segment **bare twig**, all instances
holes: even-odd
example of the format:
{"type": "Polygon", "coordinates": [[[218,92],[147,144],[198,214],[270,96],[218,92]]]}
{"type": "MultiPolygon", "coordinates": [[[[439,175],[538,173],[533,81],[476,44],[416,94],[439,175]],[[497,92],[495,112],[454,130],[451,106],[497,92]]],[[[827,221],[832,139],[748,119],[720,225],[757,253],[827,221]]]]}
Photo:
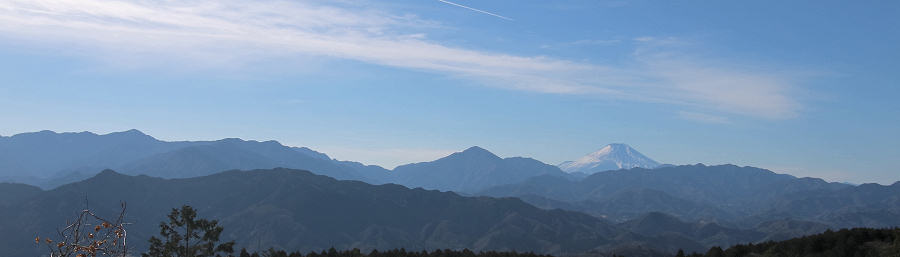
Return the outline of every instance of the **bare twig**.
{"type": "MultiPolygon", "coordinates": [[[[121,211],[118,217],[113,221],[105,219],[97,215],[89,209],[82,210],[74,221],[66,222],[67,225],[62,229],[57,229],[57,242],[50,238],[45,238],[43,242],[47,245],[51,257],[85,257],[112,256],[123,257],[127,255],[128,248],[126,244],[127,234],[124,221],[126,209],[126,205],[123,201],[121,205],[121,211]]],[[[35,239],[36,243],[42,243],[39,237],[35,239]]]]}

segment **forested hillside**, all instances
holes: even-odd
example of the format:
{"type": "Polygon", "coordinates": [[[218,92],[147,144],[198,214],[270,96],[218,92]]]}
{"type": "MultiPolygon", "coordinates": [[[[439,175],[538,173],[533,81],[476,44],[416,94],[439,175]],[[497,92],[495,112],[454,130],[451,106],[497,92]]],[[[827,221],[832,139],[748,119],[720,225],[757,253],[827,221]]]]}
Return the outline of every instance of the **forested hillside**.
{"type": "Polygon", "coordinates": [[[844,229],[837,231],[827,231],[820,234],[802,237],[778,242],[768,242],[757,244],[746,244],[736,245],[723,250],[719,247],[713,247],[704,254],[695,253],[687,256],[719,257],[734,256],[778,257],[783,256],[808,257],[841,257],[845,256],[850,257],[862,256],[873,257],[879,256],[890,257],[900,256],[900,229],[882,229],[857,228],[853,229],[844,229]]]}
{"type": "Polygon", "coordinates": [[[0,210],[0,250],[10,257],[34,256],[39,249],[20,246],[28,245],[35,234],[51,234],[77,211],[88,205],[102,215],[111,216],[119,211],[120,200],[128,203],[129,236],[136,250],[144,249],[146,240],[157,232],[159,223],[169,209],[185,204],[193,206],[200,212],[220,221],[226,229],[222,240],[235,240],[241,246],[300,250],[305,251],[326,249],[333,247],[342,249],[359,248],[365,250],[403,248],[414,250],[433,249],[512,250],[559,254],[611,249],[626,246],[657,248],[663,251],[673,251],[678,245],[658,242],[652,238],[635,234],[601,219],[576,212],[557,210],[543,210],[513,198],[465,197],[453,193],[408,188],[393,184],[376,186],[356,181],[341,181],[303,171],[283,169],[249,171],[230,171],[209,176],[186,179],[163,179],[144,176],[131,176],[105,171],[93,178],[35,194],[27,189],[20,200],[0,210]]]}

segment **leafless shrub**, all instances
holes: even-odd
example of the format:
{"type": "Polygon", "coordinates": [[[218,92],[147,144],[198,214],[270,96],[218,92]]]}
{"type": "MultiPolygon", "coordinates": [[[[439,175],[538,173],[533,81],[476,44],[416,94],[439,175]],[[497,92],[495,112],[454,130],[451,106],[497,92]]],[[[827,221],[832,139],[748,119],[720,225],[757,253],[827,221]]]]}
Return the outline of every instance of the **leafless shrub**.
{"type": "Polygon", "coordinates": [[[126,208],[124,201],[121,205],[121,211],[118,217],[114,220],[107,220],[97,215],[89,209],[82,210],[73,221],[67,221],[66,226],[62,229],[58,229],[56,237],[35,238],[35,244],[45,243],[48,249],[50,257],[87,257],[108,256],[125,257],[128,249],[126,244],[127,234],[125,227],[124,219],[126,208]]]}

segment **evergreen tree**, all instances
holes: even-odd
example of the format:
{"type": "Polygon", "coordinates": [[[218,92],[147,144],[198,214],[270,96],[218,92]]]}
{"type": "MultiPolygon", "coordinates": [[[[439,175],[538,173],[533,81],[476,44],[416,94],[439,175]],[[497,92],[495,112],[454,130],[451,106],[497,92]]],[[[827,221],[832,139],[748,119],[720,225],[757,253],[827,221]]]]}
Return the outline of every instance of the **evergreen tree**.
{"type": "Polygon", "coordinates": [[[724,257],[725,255],[723,250],[721,247],[715,246],[717,247],[712,247],[706,254],[705,256],[708,257],[724,257]]]}
{"type": "Polygon", "coordinates": [[[230,256],[233,251],[234,242],[229,242],[218,244],[219,237],[223,229],[216,220],[197,219],[197,212],[191,207],[186,205],[178,209],[172,209],[172,212],[168,215],[169,223],[162,222],[160,225],[160,234],[163,239],[153,237],[149,240],[150,247],[147,253],[142,254],[142,257],[213,257],[220,253],[224,253],[230,256]]]}

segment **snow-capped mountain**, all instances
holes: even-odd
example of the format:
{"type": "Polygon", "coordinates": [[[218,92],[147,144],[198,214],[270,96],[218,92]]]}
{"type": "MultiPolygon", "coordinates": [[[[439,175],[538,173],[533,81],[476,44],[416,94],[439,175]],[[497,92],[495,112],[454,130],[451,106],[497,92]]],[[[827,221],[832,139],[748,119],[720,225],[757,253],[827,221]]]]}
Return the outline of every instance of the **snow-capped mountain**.
{"type": "Polygon", "coordinates": [[[557,166],[564,171],[570,173],[582,172],[589,175],[598,172],[612,170],[636,168],[636,167],[645,168],[655,168],[659,166],[659,163],[645,156],[629,146],[625,144],[609,144],[597,151],[586,155],[574,161],[563,162],[557,166]]]}

